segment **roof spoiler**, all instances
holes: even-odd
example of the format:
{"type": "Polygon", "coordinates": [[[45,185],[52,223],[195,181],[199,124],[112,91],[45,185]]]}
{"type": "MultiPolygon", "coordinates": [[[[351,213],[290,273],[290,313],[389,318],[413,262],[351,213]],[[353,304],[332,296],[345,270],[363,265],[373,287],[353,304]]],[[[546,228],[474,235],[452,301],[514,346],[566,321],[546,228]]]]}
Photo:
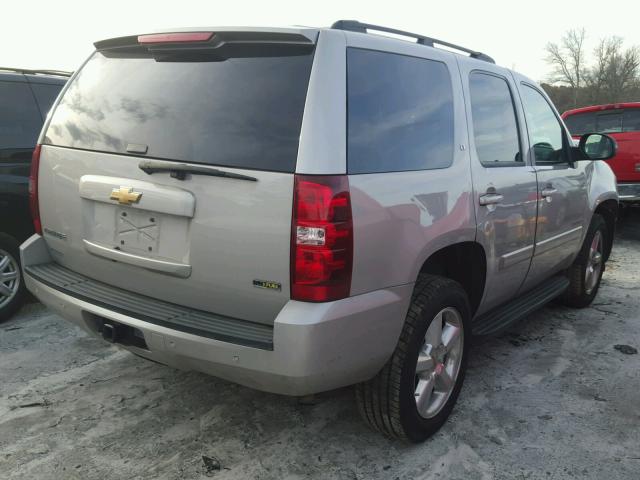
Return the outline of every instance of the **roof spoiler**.
{"type": "Polygon", "coordinates": [[[99,41],[94,43],[96,50],[103,50],[132,47],[146,48],[150,51],[195,50],[215,49],[231,45],[291,46],[309,50],[313,48],[314,42],[302,34],[296,33],[253,31],[200,31],[182,32],[157,33],[146,35],[137,35],[121,37],[99,41]],[[155,37],[150,42],[149,37],[155,37]]]}

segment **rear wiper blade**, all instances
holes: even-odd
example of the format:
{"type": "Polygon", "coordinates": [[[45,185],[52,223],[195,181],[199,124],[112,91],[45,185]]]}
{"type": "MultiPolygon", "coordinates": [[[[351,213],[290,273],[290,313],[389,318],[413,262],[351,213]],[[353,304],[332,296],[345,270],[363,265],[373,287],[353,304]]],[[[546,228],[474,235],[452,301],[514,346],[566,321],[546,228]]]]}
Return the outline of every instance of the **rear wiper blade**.
{"type": "Polygon", "coordinates": [[[142,160],[138,166],[141,170],[150,175],[156,173],[169,172],[171,177],[183,181],[188,173],[196,175],[204,175],[243,180],[256,182],[257,178],[246,175],[224,171],[213,167],[189,164],[156,160],[142,160]]]}

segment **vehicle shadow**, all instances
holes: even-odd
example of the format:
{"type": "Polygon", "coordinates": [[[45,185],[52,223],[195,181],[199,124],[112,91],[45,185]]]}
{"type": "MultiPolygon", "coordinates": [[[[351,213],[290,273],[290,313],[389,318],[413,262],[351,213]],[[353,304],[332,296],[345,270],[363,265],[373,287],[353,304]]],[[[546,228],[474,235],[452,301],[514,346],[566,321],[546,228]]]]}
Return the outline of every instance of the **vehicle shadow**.
{"type": "Polygon", "coordinates": [[[617,225],[616,238],[624,240],[640,240],[640,206],[631,206],[625,208],[621,213],[617,225]]]}

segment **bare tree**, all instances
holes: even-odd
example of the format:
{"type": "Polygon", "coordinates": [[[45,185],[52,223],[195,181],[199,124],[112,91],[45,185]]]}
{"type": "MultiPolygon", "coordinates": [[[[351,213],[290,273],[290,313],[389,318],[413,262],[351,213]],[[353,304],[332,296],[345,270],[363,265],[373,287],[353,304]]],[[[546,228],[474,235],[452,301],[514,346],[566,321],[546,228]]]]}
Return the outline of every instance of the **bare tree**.
{"type": "Polygon", "coordinates": [[[623,101],[625,93],[634,83],[638,74],[638,68],[640,64],[640,50],[636,47],[632,47],[611,58],[608,72],[610,93],[612,98],[610,101],[614,102],[623,101]]]}
{"type": "Polygon", "coordinates": [[[584,29],[568,30],[558,43],[551,42],[546,45],[547,61],[552,70],[547,87],[556,101],[561,102],[564,108],[574,108],[583,105],[587,102],[593,104],[618,102],[636,100],[640,94],[640,47],[624,48],[623,39],[615,36],[607,37],[600,40],[593,52],[594,56],[591,65],[587,65],[587,56],[584,49],[586,33],[584,29]]]}
{"type": "Polygon", "coordinates": [[[546,61],[554,68],[550,79],[551,83],[560,83],[568,85],[572,88],[574,96],[574,106],[577,106],[579,93],[582,86],[585,69],[585,64],[584,42],[586,35],[584,28],[569,30],[562,38],[560,44],[549,42],[546,47],[547,56],[546,61]]]}
{"type": "Polygon", "coordinates": [[[623,40],[616,36],[603,39],[599,42],[594,51],[595,63],[586,76],[586,84],[590,91],[591,101],[595,103],[602,103],[617,102],[625,100],[626,93],[637,85],[640,72],[640,50],[637,46],[623,50],[623,40]]]}
{"type": "Polygon", "coordinates": [[[608,62],[610,57],[614,51],[618,48],[614,39],[611,38],[607,39],[601,39],[594,50],[595,64],[586,75],[586,82],[590,89],[591,102],[596,103],[600,103],[606,89],[608,62]]]}

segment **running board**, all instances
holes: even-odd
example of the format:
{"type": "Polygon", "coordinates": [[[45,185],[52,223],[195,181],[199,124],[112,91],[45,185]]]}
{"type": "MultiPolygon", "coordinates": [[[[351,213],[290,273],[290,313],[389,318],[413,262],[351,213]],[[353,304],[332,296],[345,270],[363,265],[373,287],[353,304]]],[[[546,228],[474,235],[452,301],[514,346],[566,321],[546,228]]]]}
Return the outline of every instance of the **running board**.
{"type": "Polygon", "coordinates": [[[563,294],[569,285],[569,280],[564,276],[556,276],[547,280],[541,285],[518,297],[511,301],[475,318],[472,323],[472,334],[478,336],[496,335],[504,331],[509,327],[543,306],[555,298],[563,294]]]}

